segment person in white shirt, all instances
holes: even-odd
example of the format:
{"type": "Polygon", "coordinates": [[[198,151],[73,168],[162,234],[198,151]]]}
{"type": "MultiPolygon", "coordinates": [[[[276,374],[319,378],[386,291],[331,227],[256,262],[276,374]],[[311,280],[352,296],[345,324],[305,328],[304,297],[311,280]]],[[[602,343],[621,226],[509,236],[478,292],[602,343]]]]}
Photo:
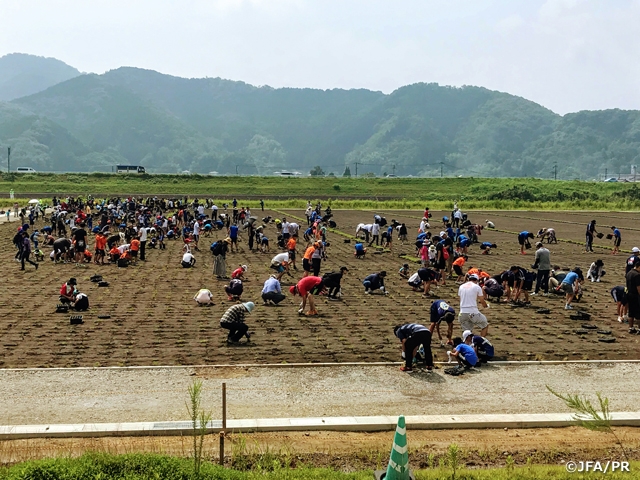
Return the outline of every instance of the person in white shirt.
{"type": "Polygon", "coordinates": [[[146,260],[145,256],[146,246],[148,236],[148,232],[149,228],[141,227],[138,232],[138,238],[140,242],[139,257],[140,260],[144,261],[146,260]]]}
{"type": "Polygon", "coordinates": [[[485,300],[483,290],[478,284],[479,279],[477,275],[471,274],[467,282],[461,285],[458,292],[460,299],[460,307],[459,320],[463,331],[471,330],[475,327],[480,330],[480,336],[485,337],[488,332],[488,322],[485,316],[478,310],[477,302],[480,301],[484,308],[490,308],[485,300]]]}
{"type": "Polygon", "coordinates": [[[130,244],[123,244],[118,247],[118,249],[121,255],[130,249],[130,244]]]}
{"type": "Polygon", "coordinates": [[[285,243],[290,237],[290,223],[288,222],[287,221],[285,217],[283,217],[281,225],[282,231],[281,229],[283,240],[284,238],[285,243]]]}
{"type": "Polygon", "coordinates": [[[289,224],[289,231],[291,236],[297,235],[299,231],[299,226],[297,223],[293,223],[293,222],[289,224]]]}
{"type": "Polygon", "coordinates": [[[218,209],[217,205],[214,203],[211,207],[211,216],[213,221],[215,222],[217,221],[218,209]]]}
{"type": "Polygon", "coordinates": [[[201,228],[199,222],[196,220],[194,223],[193,229],[194,249],[199,252],[198,244],[200,235],[200,230],[201,228]]]}
{"type": "Polygon", "coordinates": [[[204,205],[199,205],[198,208],[198,214],[200,215],[204,215],[204,205]]]}
{"type": "Polygon", "coordinates": [[[199,306],[209,306],[213,305],[213,300],[212,302],[213,297],[212,293],[207,289],[200,289],[193,298],[199,306]]]}
{"type": "Polygon", "coordinates": [[[371,228],[372,238],[369,244],[370,247],[374,242],[375,240],[376,245],[379,245],[380,227],[379,223],[375,223],[371,225],[371,228]]]}
{"type": "Polygon", "coordinates": [[[183,268],[190,268],[194,266],[196,262],[196,260],[194,256],[189,252],[185,252],[183,255],[182,259],[181,264],[183,268]]]}
{"type": "Polygon", "coordinates": [[[279,282],[286,272],[290,275],[289,270],[289,266],[290,262],[289,257],[289,252],[285,252],[277,255],[273,257],[271,262],[271,266],[277,273],[276,278],[279,282]]]}

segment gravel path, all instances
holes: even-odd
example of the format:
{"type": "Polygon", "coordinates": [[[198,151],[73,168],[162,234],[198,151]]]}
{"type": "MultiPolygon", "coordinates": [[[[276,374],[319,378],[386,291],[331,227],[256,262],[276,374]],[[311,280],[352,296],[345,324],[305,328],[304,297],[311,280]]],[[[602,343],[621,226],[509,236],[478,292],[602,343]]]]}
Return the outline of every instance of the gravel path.
{"type": "Polygon", "coordinates": [[[16,371],[0,370],[0,425],[74,423],[185,420],[187,388],[194,378],[202,378],[205,391],[204,405],[213,410],[215,418],[221,410],[220,391],[222,381],[227,382],[229,418],[252,418],[380,415],[528,413],[552,413],[565,411],[564,405],[546,391],[545,384],[561,392],[577,392],[589,394],[599,391],[610,398],[612,411],[637,411],[637,388],[631,379],[639,377],[640,364],[622,363],[618,364],[578,364],[487,367],[460,377],[449,377],[440,370],[432,374],[423,373],[403,374],[395,367],[247,368],[200,368],[109,369],[16,371]]]}

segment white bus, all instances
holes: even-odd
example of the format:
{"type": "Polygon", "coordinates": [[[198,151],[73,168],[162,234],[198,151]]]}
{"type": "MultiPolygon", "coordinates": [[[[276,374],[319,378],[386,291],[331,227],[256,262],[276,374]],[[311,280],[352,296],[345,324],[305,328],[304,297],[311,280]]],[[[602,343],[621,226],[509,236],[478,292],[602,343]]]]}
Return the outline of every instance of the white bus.
{"type": "Polygon", "coordinates": [[[146,173],[145,168],[142,166],[124,165],[117,165],[116,168],[116,173],[135,173],[142,174],[146,173]]]}
{"type": "Polygon", "coordinates": [[[37,173],[36,170],[31,167],[17,167],[16,172],[19,173],[37,173]]]}

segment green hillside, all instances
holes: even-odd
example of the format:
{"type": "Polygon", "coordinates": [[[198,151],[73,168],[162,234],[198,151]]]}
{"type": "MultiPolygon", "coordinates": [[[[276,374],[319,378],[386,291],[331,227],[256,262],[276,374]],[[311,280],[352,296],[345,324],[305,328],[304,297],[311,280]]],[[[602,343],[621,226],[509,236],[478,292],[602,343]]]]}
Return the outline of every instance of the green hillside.
{"type": "Polygon", "coordinates": [[[58,131],[62,141],[40,135],[34,145],[32,128],[17,133],[7,109],[0,109],[0,146],[11,144],[20,160],[46,171],[109,171],[115,163],[142,164],[151,172],[177,173],[186,170],[196,173],[247,174],[267,175],[279,170],[295,170],[305,175],[318,165],[317,171],[341,176],[348,165],[352,174],[380,176],[393,173],[400,176],[508,176],[552,178],[556,163],[558,179],[591,179],[603,174],[628,173],[631,165],[640,164],[640,112],[614,110],[578,113],[561,116],[520,97],[476,87],[455,88],[423,83],[403,87],[388,95],[365,90],[325,90],[259,87],[221,79],[186,79],[135,68],[121,68],[102,75],[83,75],[66,81],[45,90],[11,102],[58,131]],[[63,152],[55,146],[71,142],[74,146],[63,152]],[[82,156],[81,165],[73,159],[82,156]]]}
{"type": "Polygon", "coordinates": [[[0,101],[7,101],[36,93],[54,85],[80,75],[78,70],[56,59],[23,54],[15,53],[0,57],[0,101]]]}

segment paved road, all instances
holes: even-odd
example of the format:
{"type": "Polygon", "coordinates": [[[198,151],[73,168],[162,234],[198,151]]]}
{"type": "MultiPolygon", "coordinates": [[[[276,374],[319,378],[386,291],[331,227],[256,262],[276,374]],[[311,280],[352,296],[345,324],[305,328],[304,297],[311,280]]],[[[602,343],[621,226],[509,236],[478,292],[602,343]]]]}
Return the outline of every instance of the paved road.
{"type": "Polygon", "coordinates": [[[490,367],[459,377],[451,377],[441,372],[406,374],[391,366],[359,367],[273,368],[246,368],[226,367],[197,369],[189,368],[42,370],[0,370],[0,425],[183,420],[186,416],[187,386],[196,378],[203,379],[205,391],[204,405],[213,410],[215,419],[221,410],[221,384],[226,381],[228,393],[228,414],[230,418],[259,418],[331,416],[508,413],[553,413],[567,411],[563,404],[548,393],[544,385],[549,385],[560,392],[577,392],[589,394],[599,391],[610,398],[612,411],[636,411],[639,388],[634,381],[640,373],[640,363],[604,364],[531,365],[490,367]]]}

